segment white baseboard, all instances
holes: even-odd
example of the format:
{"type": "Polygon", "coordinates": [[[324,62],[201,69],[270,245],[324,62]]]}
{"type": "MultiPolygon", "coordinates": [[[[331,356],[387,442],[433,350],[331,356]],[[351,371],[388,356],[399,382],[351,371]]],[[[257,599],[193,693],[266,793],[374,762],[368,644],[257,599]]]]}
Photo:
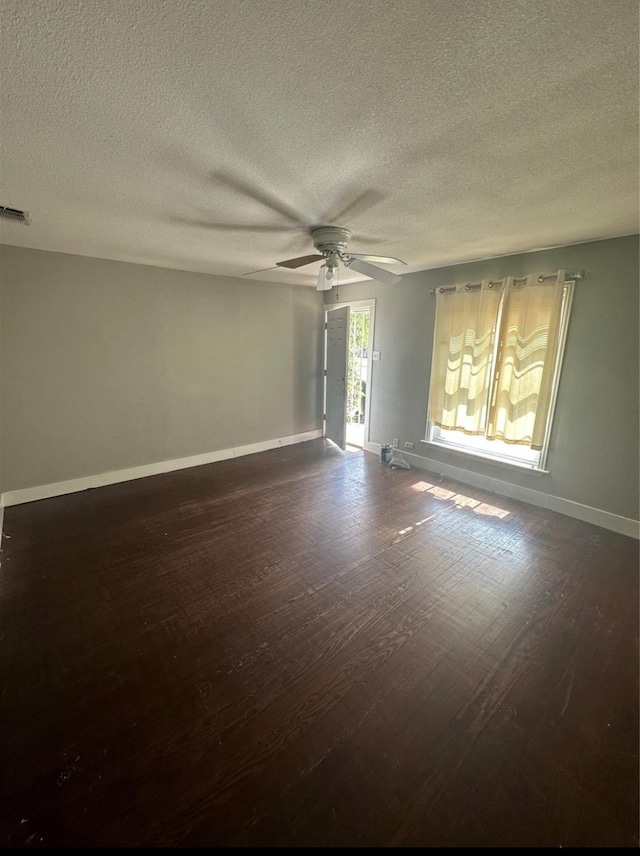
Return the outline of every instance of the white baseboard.
{"type": "Polygon", "coordinates": [[[314,430],[256,443],[177,459],[170,460],[49,484],[4,492],[0,498],[1,506],[10,506],[131,480],[138,479],[257,453],[322,437],[323,433],[321,429],[314,430]]]}
{"type": "MultiPolygon", "coordinates": [[[[0,497],[0,549],[2,538],[2,527],[4,507],[76,492],[88,489],[141,478],[257,453],[322,437],[323,433],[321,429],[256,443],[183,458],[165,461],[44,485],[4,492],[0,497]]],[[[640,522],[599,509],[490,477],[408,452],[402,451],[405,456],[415,468],[450,477],[464,483],[537,506],[555,511],[636,539],[640,538],[640,522]]],[[[365,450],[379,457],[381,444],[366,442],[364,446],[365,450]]]]}
{"type": "MultiPolygon", "coordinates": [[[[524,487],[408,452],[403,450],[402,453],[413,467],[446,476],[467,484],[540,507],[549,509],[636,539],[640,539],[640,522],[632,519],[628,518],[539,491],[524,487]]],[[[367,443],[365,450],[380,455],[380,444],[367,443]]]]}

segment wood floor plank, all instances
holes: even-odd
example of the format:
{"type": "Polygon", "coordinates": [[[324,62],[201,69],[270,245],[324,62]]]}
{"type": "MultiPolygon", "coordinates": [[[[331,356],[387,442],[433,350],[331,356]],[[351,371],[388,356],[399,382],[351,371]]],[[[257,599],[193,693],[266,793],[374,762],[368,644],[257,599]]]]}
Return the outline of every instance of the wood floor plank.
{"type": "Polygon", "coordinates": [[[319,440],[247,457],[6,509],[0,584],[0,842],[5,846],[638,846],[638,543],[630,538],[423,472],[391,470],[370,454],[346,452],[319,440]]]}

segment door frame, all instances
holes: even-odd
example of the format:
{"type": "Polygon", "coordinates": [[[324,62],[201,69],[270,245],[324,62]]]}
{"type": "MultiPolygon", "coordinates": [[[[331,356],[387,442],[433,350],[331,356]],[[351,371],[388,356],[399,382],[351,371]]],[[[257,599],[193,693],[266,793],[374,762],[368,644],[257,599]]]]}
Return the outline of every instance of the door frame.
{"type": "MultiPolygon", "coordinates": [[[[371,447],[370,440],[370,418],[373,388],[372,382],[373,374],[373,356],[375,333],[375,312],[376,298],[359,300],[343,301],[324,305],[324,322],[325,326],[323,366],[323,413],[326,413],[326,368],[327,348],[326,335],[327,313],[332,310],[342,308],[347,306],[351,309],[370,308],[370,327],[369,356],[367,360],[367,385],[365,418],[364,427],[364,451],[377,452],[377,447],[371,447]]],[[[323,436],[326,428],[325,421],[323,417],[323,436]]]]}

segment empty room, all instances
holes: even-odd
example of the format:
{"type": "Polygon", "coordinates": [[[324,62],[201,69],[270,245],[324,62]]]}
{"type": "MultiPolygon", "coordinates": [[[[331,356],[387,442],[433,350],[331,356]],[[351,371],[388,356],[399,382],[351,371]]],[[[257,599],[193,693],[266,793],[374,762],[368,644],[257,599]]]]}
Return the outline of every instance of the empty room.
{"type": "Polygon", "coordinates": [[[639,6],[630,0],[4,0],[0,19],[0,847],[638,847],[639,841],[639,148],[639,6]]]}

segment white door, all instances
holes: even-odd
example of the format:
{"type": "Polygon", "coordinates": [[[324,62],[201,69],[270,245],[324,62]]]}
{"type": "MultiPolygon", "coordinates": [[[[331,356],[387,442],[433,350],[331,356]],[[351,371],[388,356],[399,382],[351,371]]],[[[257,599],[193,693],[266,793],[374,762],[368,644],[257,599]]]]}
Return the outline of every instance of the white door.
{"type": "Polygon", "coordinates": [[[325,412],[325,435],[340,447],[345,450],[346,438],[347,377],[349,328],[349,306],[329,311],[327,315],[326,345],[325,412]]]}

